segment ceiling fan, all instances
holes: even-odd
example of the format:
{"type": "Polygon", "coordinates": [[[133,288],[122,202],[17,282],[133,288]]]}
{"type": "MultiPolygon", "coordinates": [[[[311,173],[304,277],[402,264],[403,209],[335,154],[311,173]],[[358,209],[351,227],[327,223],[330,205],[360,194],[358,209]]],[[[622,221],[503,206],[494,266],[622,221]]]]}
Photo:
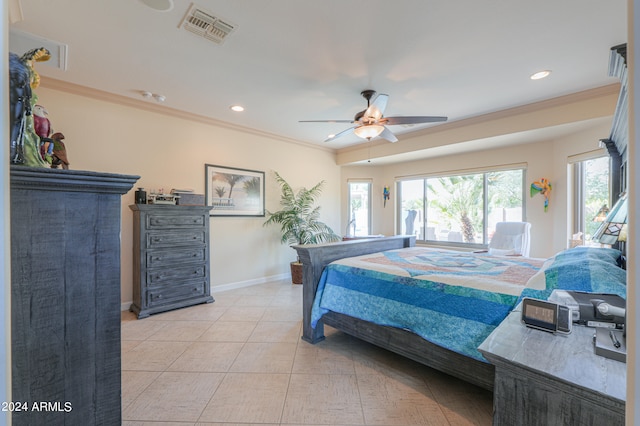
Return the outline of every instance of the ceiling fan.
{"type": "Polygon", "coordinates": [[[326,139],[325,142],[329,142],[339,137],[345,136],[354,133],[361,138],[369,140],[375,137],[379,136],[391,142],[396,142],[398,139],[385,125],[415,124],[422,123],[442,122],[447,120],[447,117],[441,116],[408,116],[386,117],[383,116],[388,100],[389,96],[385,94],[379,94],[371,103],[371,99],[377,92],[373,90],[365,90],[360,93],[367,101],[367,109],[361,111],[356,114],[353,120],[304,120],[299,122],[317,122],[340,123],[348,123],[355,124],[355,126],[338,133],[326,139]]]}

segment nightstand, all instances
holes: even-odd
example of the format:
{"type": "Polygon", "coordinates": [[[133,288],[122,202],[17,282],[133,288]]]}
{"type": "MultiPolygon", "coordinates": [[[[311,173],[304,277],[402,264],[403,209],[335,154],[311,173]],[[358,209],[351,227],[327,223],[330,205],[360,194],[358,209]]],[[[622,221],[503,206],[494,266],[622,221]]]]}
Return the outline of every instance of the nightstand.
{"type": "Polygon", "coordinates": [[[626,376],[626,364],[594,354],[593,337],[595,333],[594,328],[575,325],[570,335],[556,335],[543,331],[527,328],[521,321],[520,305],[491,333],[478,349],[495,368],[494,407],[494,425],[538,425],[542,426],[559,425],[587,425],[600,426],[625,425],[626,376]]]}

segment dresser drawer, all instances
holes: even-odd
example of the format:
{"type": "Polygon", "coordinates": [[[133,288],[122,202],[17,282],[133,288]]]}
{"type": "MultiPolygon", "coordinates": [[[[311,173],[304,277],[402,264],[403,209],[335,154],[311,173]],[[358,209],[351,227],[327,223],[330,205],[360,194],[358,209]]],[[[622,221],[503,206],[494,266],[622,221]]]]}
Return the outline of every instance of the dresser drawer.
{"type": "Polygon", "coordinates": [[[188,229],[178,233],[174,232],[169,232],[159,233],[161,232],[151,233],[152,232],[146,234],[146,248],[148,249],[170,247],[178,246],[182,245],[199,244],[205,245],[207,236],[206,230],[193,229],[193,230],[188,229]]]}
{"type": "Polygon", "coordinates": [[[208,216],[197,214],[165,215],[167,214],[150,214],[146,216],[146,227],[148,230],[180,227],[178,228],[191,227],[204,227],[208,216]]]}
{"type": "Polygon", "coordinates": [[[150,287],[166,284],[172,284],[178,281],[184,281],[186,280],[203,278],[207,277],[207,269],[205,264],[197,264],[190,266],[155,268],[147,271],[147,276],[146,285],[150,287]]]}
{"type": "Polygon", "coordinates": [[[167,287],[156,289],[149,289],[146,294],[147,296],[147,303],[149,308],[160,305],[164,305],[186,300],[190,298],[195,298],[205,296],[206,283],[203,281],[195,281],[186,285],[167,287]]]}
{"type": "Polygon", "coordinates": [[[147,268],[161,267],[163,266],[175,264],[180,264],[188,262],[204,262],[206,259],[207,251],[205,246],[197,247],[177,250],[175,249],[168,249],[149,251],[146,252],[146,264],[147,268]]]}

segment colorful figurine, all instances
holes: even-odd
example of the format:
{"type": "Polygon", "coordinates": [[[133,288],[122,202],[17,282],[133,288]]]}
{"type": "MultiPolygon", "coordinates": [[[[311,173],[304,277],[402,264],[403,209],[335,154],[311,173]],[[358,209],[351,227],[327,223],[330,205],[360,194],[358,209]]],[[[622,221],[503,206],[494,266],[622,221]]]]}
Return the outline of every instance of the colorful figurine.
{"type": "Polygon", "coordinates": [[[10,53],[9,61],[10,75],[10,162],[13,164],[22,164],[24,161],[24,142],[23,137],[26,125],[26,116],[31,114],[31,109],[30,100],[32,94],[30,84],[30,76],[29,71],[26,66],[15,53],[10,53]]]}
{"type": "Polygon", "coordinates": [[[50,137],[53,130],[52,129],[50,121],[47,117],[48,113],[46,109],[41,105],[35,105],[33,109],[34,130],[40,139],[40,152],[42,159],[50,163],[51,161],[51,156],[53,152],[53,141],[50,137]]]}
{"type": "Polygon", "coordinates": [[[63,141],[65,138],[63,134],[59,132],[57,132],[50,136],[53,141],[52,146],[53,146],[51,158],[52,156],[51,168],[58,168],[59,165],[61,165],[63,169],[67,170],[70,163],[69,162],[67,156],[66,149],[65,145],[63,141]]]}
{"type": "Polygon", "coordinates": [[[383,189],[383,196],[384,200],[383,207],[386,207],[386,203],[390,198],[390,188],[389,186],[385,186],[383,189]]]}
{"type": "Polygon", "coordinates": [[[33,67],[34,62],[42,62],[50,59],[50,52],[46,49],[42,47],[28,51],[19,59],[25,66],[28,72],[29,78],[31,95],[29,101],[29,105],[24,114],[24,123],[22,139],[15,142],[23,147],[23,157],[22,162],[17,164],[22,164],[33,167],[47,167],[50,165],[43,160],[40,154],[40,138],[36,133],[34,127],[34,119],[32,111],[37,102],[37,95],[32,91],[39,86],[40,77],[33,67]]]}

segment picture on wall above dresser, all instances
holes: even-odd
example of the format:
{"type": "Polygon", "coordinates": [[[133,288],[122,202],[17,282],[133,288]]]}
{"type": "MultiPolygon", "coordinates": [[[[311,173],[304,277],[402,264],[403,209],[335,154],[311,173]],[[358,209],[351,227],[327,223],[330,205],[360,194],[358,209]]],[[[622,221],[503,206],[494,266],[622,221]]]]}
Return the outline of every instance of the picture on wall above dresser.
{"type": "Polygon", "coordinates": [[[242,216],[265,217],[265,173],[261,171],[250,170],[205,164],[205,189],[206,205],[211,207],[210,216],[242,216]]]}

